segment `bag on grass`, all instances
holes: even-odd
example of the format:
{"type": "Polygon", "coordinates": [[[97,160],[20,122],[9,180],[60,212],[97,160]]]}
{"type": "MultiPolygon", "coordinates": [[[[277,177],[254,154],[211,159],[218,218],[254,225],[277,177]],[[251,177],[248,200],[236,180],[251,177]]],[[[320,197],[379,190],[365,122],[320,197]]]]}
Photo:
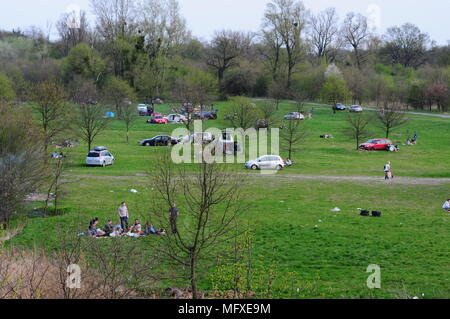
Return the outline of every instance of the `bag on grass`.
{"type": "Polygon", "coordinates": [[[361,211],[360,215],[363,216],[369,216],[370,214],[370,212],[366,210],[362,210],[364,211],[361,211]]]}
{"type": "Polygon", "coordinates": [[[381,212],[379,211],[372,211],[372,216],[375,217],[381,217],[381,212]]]}

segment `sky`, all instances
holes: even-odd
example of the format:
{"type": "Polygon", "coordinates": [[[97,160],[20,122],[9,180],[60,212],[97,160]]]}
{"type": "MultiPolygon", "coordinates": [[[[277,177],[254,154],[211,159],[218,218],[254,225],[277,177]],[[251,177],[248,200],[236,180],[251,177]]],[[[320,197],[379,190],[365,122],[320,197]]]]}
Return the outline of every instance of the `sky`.
{"type": "MultiPolygon", "coordinates": [[[[303,0],[305,7],[315,13],[330,7],[335,7],[342,21],[348,11],[355,11],[368,16],[373,25],[378,27],[378,32],[383,33],[388,27],[409,22],[416,24],[421,30],[426,32],[439,44],[447,44],[450,39],[450,20],[447,15],[450,10],[450,1],[445,0],[308,0],[303,0]]],[[[179,0],[182,14],[186,19],[189,28],[196,37],[206,40],[211,38],[215,30],[228,29],[247,31],[257,31],[260,27],[266,4],[269,0],[179,0]]],[[[75,5],[90,13],[89,0],[0,0],[0,29],[10,30],[19,28],[23,30],[32,25],[40,27],[46,32],[50,31],[52,39],[56,37],[56,30],[54,26],[60,15],[75,5]]]]}

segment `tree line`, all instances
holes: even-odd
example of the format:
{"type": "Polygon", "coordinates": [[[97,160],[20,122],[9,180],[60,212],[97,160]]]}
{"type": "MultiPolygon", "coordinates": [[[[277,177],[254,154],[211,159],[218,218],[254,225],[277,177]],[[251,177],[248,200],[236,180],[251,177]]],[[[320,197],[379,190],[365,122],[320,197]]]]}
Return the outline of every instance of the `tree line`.
{"type": "Polygon", "coordinates": [[[300,92],[310,101],[329,100],[323,98],[323,88],[327,86],[330,69],[349,93],[341,97],[352,103],[381,105],[395,104],[416,109],[431,109],[435,107],[440,111],[447,111],[450,101],[450,46],[437,46],[429,35],[410,23],[389,28],[385,34],[378,34],[370,25],[366,16],[351,11],[344,17],[339,17],[334,7],[315,14],[309,11],[300,0],[274,0],[268,3],[261,21],[261,28],[255,32],[217,30],[210,41],[201,41],[189,31],[176,0],[90,0],[95,21],[88,21],[86,12],[62,15],[56,26],[59,36],[57,40],[51,41],[44,31],[35,28],[25,31],[0,32],[0,92],[3,100],[27,100],[27,84],[51,80],[62,82],[73,100],[77,100],[77,91],[81,83],[88,83],[115,105],[125,97],[136,101],[147,102],[156,97],[177,100],[192,99],[193,91],[204,91],[198,103],[212,99],[233,96],[268,97],[276,100],[290,98],[300,92]]]}

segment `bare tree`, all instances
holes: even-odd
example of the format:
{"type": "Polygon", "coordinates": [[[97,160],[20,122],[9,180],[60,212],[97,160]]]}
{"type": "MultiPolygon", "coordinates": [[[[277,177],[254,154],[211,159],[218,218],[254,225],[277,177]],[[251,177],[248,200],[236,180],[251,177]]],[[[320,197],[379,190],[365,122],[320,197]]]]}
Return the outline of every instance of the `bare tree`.
{"type": "Polygon", "coordinates": [[[347,43],[349,45],[352,47],[357,67],[361,68],[365,60],[365,57],[363,51],[363,46],[370,35],[367,19],[364,15],[352,13],[348,13],[343,25],[341,32],[347,43]]]}
{"type": "Polygon", "coordinates": [[[130,129],[138,118],[138,115],[134,106],[131,101],[127,100],[126,100],[124,101],[123,101],[121,109],[122,109],[122,119],[125,125],[126,131],[126,140],[128,144],[129,142],[129,133],[130,129]]]}
{"type": "Polygon", "coordinates": [[[274,118],[276,114],[277,110],[277,107],[275,103],[269,102],[265,102],[261,104],[260,103],[259,108],[260,112],[262,116],[262,118],[265,122],[268,128],[269,127],[274,124],[276,120],[274,118]]]}
{"type": "Polygon", "coordinates": [[[280,137],[282,144],[282,148],[288,152],[288,158],[292,160],[292,156],[299,148],[299,144],[305,139],[306,135],[306,130],[305,132],[303,121],[297,120],[290,120],[286,122],[285,129],[281,130],[280,137]]]}
{"type": "Polygon", "coordinates": [[[281,37],[279,33],[272,30],[261,30],[261,45],[258,46],[258,51],[263,57],[271,71],[272,80],[276,81],[281,73],[281,69],[283,60],[283,49],[282,51],[283,42],[281,37]]]}
{"type": "Polygon", "coordinates": [[[409,118],[405,112],[401,111],[399,107],[391,106],[386,106],[377,112],[376,111],[377,122],[379,127],[384,130],[386,134],[386,138],[389,138],[390,133],[394,130],[404,125],[408,122],[409,118]]]}
{"type": "Polygon", "coordinates": [[[240,128],[246,130],[251,127],[253,127],[258,119],[258,110],[255,104],[248,99],[243,97],[237,97],[233,98],[225,111],[226,113],[226,118],[234,128],[240,128]]]}
{"type": "Polygon", "coordinates": [[[231,171],[226,166],[215,163],[211,164],[204,163],[196,164],[193,170],[186,170],[185,166],[177,169],[172,162],[167,152],[166,156],[159,161],[154,171],[152,184],[155,191],[154,202],[152,206],[152,217],[167,229],[171,229],[167,210],[176,201],[181,214],[179,218],[182,222],[176,222],[177,232],[161,236],[162,246],[158,245],[156,249],[161,251],[167,257],[169,262],[180,266],[187,271],[186,276],[189,280],[192,291],[192,296],[195,300],[200,297],[197,286],[199,270],[205,266],[213,255],[219,254],[218,245],[221,245],[233,236],[232,231],[243,208],[242,200],[243,196],[242,188],[245,182],[245,176],[231,171]]]}
{"type": "Polygon", "coordinates": [[[344,130],[344,134],[350,138],[356,140],[356,150],[358,150],[361,141],[369,135],[369,130],[368,130],[370,122],[370,118],[363,114],[359,113],[348,113],[346,116],[346,121],[348,125],[344,130]]]}
{"type": "Polygon", "coordinates": [[[214,37],[208,47],[206,61],[207,65],[214,69],[216,72],[220,86],[224,77],[225,72],[230,68],[238,65],[238,58],[244,56],[250,47],[252,40],[252,34],[223,30],[222,31],[216,32],[214,37]]]}
{"type": "Polygon", "coordinates": [[[109,120],[103,118],[103,113],[104,109],[97,103],[85,103],[83,102],[78,105],[78,114],[74,121],[76,126],[76,128],[81,135],[81,138],[86,142],[88,147],[88,151],[90,151],[93,142],[95,138],[105,130],[110,124],[109,120]]]}
{"type": "Polygon", "coordinates": [[[313,15],[310,20],[310,36],[312,45],[315,49],[315,53],[318,59],[319,60],[325,57],[329,61],[332,46],[338,33],[338,16],[335,8],[328,8],[317,15],[313,15]]]}
{"type": "Polygon", "coordinates": [[[68,124],[66,120],[68,109],[66,103],[66,95],[64,87],[59,83],[52,81],[46,81],[33,86],[32,98],[35,103],[33,108],[39,115],[39,122],[45,138],[45,151],[47,151],[48,146],[53,139],[68,128],[68,124]]]}
{"type": "Polygon", "coordinates": [[[301,35],[306,25],[306,9],[301,1],[291,0],[273,0],[272,2],[268,3],[264,17],[263,28],[267,32],[276,33],[278,37],[282,39],[282,43],[287,56],[287,80],[286,87],[290,89],[293,74],[294,72],[294,68],[300,60],[302,56],[301,45],[301,35]]]}
{"type": "Polygon", "coordinates": [[[55,212],[57,212],[58,206],[58,201],[60,197],[62,191],[62,187],[66,182],[62,182],[62,178],[68,167],[67,158],[63,156],[63,157],[53,159],[53,161],[49,165],[49,174],[50,182],[48,186],[47,193],[47,198],[45,202],[45,211],[46,213],[48,208],[50,199],[53,197],[53,205],[55,212]]]}
{"type": "Polygon", "coordinates": [[[82,42],[88,42],[90,35],[89,26],[86,15],[86,12],[83,11],[79,12],[75,12],[67,13],[63,14],[60,19],[56,24],[56,27],[60,38],[62,49],[62,55],[67,56],[70,50],[77,45],[82,42]]]}
{"type": "Polygon", "coordinates": [[[418,27],[410,23],[406,23],[400,27],[395,26],[388,29],[384,37],[385,45],[382,51],[389,59],[389,63],[394,64],[398,63],[406,67],[410,67],[417,68],[426,62],[428,48],[431,43],[430,37],[427,33],[423,33],[418,27]]]}

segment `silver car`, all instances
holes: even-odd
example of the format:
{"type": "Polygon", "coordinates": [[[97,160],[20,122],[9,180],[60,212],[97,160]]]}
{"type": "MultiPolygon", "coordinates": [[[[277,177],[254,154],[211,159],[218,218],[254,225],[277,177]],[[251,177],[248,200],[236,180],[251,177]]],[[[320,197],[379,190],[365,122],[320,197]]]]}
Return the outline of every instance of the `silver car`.
{"type": "Polygon", "coordinates": [[[349,108],[349,112],[357,112],[355,113],[363,112],[363,110],[361,106],[357,105],[354,105],[349,108]]]}
{"type": "Polygon", "coordinates": [[[285,167],[285,163],[284,161],[280,156],[276,155],[265,155],[253,160],[249,161],[245,163],[245,167],[248,169],[257,170],[261,170],[265,169],[272,170],[280,170],[285,167]]]}
{"type": "Polygon", "coordinates": [[[108,165],[113,165],[115,160],[114,156],[104,147],[96,147],[96,148],[88,153],[86,159],[86,165],[91,166],[102,166],[104,167],[108,165]]]}

